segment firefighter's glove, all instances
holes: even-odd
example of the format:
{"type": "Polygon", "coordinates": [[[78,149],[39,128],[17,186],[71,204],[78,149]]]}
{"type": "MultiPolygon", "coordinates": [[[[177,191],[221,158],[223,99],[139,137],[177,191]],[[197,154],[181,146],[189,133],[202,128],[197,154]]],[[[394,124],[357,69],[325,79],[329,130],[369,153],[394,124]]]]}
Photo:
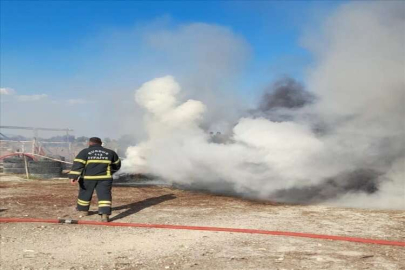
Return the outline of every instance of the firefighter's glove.
{"type": "Polygon", "coordinates": [[[70,183],[73,185],[77,184],[77,183],[79,179],[80,178],[75,178],[77,179],[70,179],[70,183]]]}

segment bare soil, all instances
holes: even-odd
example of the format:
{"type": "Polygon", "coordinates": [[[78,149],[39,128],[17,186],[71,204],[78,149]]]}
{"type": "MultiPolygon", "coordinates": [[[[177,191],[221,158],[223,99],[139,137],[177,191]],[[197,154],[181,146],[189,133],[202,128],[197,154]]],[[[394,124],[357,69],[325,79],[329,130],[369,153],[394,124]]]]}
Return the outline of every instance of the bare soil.
{"type": "MultiPolygon", "coordinates": [[[[5,269],[281,269],[405,269],[405,248],[401,247],[290,237],[219,232],[192,231],[57,224],[25,223],[1,223],[0,268],[5,269]]],[[[340,208],[317,205],[291,205],[252,201],[235,198],[181,190],[159,186],[113,186],[113,209],[112,222],[128,222],[204,226],[261,229],[336,235],[400,241],[405,241],[405,211],[340,208]]],[[[75,209],[77,186],[71,186],[67,180],[26,180],[15,176],[1,175],[0,188],[0,217],[65,218],[99,220],[94,196],[90,216],[81,218],[75,209]]]]}

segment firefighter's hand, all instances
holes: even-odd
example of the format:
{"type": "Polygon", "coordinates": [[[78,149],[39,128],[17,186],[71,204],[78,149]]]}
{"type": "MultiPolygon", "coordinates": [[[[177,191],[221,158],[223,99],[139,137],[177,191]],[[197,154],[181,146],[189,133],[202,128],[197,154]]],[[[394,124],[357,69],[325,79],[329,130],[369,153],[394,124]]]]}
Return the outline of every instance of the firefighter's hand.
{"type": "Polygon", "coordinates": [[[70,183],[73,185],[77,184],[78,180],[78,178],[74,179],[70,179],[70,183]]]}

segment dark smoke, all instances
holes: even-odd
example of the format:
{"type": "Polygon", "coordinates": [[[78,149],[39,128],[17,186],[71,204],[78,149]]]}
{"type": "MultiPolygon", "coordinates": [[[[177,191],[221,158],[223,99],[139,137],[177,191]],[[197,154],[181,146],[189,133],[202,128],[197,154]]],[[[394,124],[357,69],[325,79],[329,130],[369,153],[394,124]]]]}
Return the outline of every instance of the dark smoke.
{"type": "Polygon", "coordinates": [[[279,80],[274,83],[266,92],[263,97],[259,105],[259,110],[262,112],[267,112],[283,108],[288,109],[297,109],[313,103],[315,99],[314,95],[305,90],[304,86],[300,83],[293,79],[288,77],[279,80]]]}
{"type": "Polygon", "coordinates": [[[266,88],[264,93],[260,100],[257,108],[253,110],[249,111],[250,116],[255,117],[263,117],[274,122],[293,121],[296,116],[295,112],[304,107],[313,104],[316,100],[315,95],[305,90],[305,86],[294,79],[289,77],[285,77],[278,80],[266,88]]]}
{"type": "Polygon", "coordinates": [[[398,10],[403,11],[405,6],[393,2],[361,1],[344,4],[304,41],[311,49],[314,61],[305,81],[305,86],[288,77],[271,85],[254,111],[240,112],[228,116],[228,106],[218,104],[224,114],[213,113],[214,117],[204,120],[204,112],[210,108],[197,100],[182,101],[178,95],[181,87],[172,76],[150,80],[137,90],[136,97],[138,104],[146,110],[148,140],[128,149],[123,168],[128,172],[154,174],[170,183],[194,189],[205,189],[216,193],[233,194],[245,197],[291,202],[316,203],[326,201],[339,205],[396,209],[404,209],[405,150],[404,119],[405,110],[404,63],[404,16],[396,16],[398,10]],[[222,143],[216,132],[224,134],[230,139],[222,143]],[[203,121],[209,124],[201,126],[203,121]]]}
{"type": "Polygon", "coordinates": [[[269,196],[275,201],[295,203],[318,203],[337,198],[348,193],[363,193],[372,194],[378,191],[381,173],[371,169],[358,169],[351,172],[343,173],[333,178],[327,179],[322,183],[305,187],[285,189],[276,191],[273,195],[269,196]]]}
{"type": "MultiPolygon", "coordinates": [[[[293,203],[317,203],[333,199],[338,198],[348,193],[362,193],[371,194],[377,192],[381,179],[381,174],[373,169],[355,169],[357,170],[342,173],[332,178],[325,179],[319,184],[280,190],[274,192],[269,199],[277,201],[293,203]]],[[[307,91],[302,84],[292,78],[287,77],[279,80],[272,84],[263,96],[259,104],[258,109],[253,112],[254,116],[264,117],[274,122],[293,121],[300,109],[317,101],[315,95],[307,91]]],[[[313,132],[319,136],[332,132],[333,128],[327,125],[315,115],[306,117],[311,119],[311,127],[313,132]]],[[[346,121],[342,120],[343,124],[346,121]]]]}

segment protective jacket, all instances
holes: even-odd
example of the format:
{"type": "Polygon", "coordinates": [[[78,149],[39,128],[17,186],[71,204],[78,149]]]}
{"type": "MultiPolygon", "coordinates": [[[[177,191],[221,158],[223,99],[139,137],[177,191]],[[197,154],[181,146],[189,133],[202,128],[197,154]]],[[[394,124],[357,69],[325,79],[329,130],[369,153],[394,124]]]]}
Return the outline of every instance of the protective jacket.
{"type": "Polygon", "coordinates": [[[75,159],[71,170],[68,175],[70,179],[75,179],[79,177],[85,180],[111,180],[114,173],[119,170],[121,166],[121,162],[117,154],[113,151],[105,148],[99,145],[93,145],[88,148],[84,149],[79,153],[75,159]]]}

